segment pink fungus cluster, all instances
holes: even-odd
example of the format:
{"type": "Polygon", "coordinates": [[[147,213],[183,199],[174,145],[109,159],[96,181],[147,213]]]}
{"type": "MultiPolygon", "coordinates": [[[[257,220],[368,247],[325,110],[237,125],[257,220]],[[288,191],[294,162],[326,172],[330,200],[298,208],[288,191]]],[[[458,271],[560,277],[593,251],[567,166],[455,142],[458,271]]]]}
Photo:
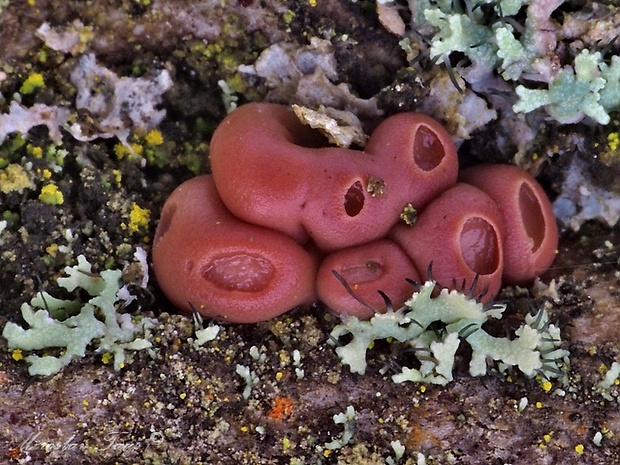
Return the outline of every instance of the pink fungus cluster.
{"type": "Polygon", "coordinates": [[[383,291],[396,306],[401,306],[414,290],[407,280],[425,281],[432,262],[432,277],[442,287],[466,289],[486,303],[495,297],[503,283],[527,284],[551,265],[558,242],[558,231],[548,198],[536,180],[518,167],[507,165],[479,165],[459,172],[457,154],[448,131],[434,119],[419,113],[401,113],[388,118],[377,127],[363,151],[330,146],[319,132],[304,126],[287,106],[254,102],[235,109],[217,128],[210,144],[211,175],[198,176],[178,186],[164,206],[153,244],[153,265],[159,285],[173,304],[185,311],[234,322],[255,322],[270,319],[295,307],[320,300],[336,314],[369,318],[374,310],[385,311],[387,305],[378,291],[383,291]]]}

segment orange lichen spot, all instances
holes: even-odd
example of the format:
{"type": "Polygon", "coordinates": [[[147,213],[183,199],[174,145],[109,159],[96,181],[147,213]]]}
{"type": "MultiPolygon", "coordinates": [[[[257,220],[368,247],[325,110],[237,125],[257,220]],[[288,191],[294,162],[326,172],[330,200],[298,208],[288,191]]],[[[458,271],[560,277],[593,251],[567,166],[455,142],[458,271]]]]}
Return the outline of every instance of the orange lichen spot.
{"type": "Polygon", "coordinates": [[[413,428],[410,433],[406,436],[405,443],[406,448],[413,450],[418,450],[431,447],[434,447],[440,444],[440,439],[429,430],[429,428],[425,428],[424,425],[419,425],[413,428]]]}
{"type": "Polygon", "coordinates": [[[282,420],[289,417],[293,413],[294,401],[290,398],[286,396],[282,397],[277,397],[274,402],[272,407],[267,414],[268,417],[277,420],[282,420]]]}
{"type": "Polygon", "coordinates": [[[21,451],[20,447],[13,447],[8,450],[8,454],[11,459],[15,460],[19,459],[20,455],[21,455],[21,451]]]}

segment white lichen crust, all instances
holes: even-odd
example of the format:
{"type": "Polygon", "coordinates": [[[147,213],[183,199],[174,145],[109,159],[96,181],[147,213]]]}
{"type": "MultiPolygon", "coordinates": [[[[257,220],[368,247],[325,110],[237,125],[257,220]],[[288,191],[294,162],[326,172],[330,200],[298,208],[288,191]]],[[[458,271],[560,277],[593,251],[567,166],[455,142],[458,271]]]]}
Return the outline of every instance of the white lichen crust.
{"type": "Polygon", "coordinates": [[[546,379],[562,377],[564,373],[562,368],[568,364],[568,351],[561,348],[560,329],[549,323],[547,312],[541,308],[535,315],[526,315],[524,324],[516,330],[514,339],[492,336],[481,327],[491,318],[500,319],[506,307],[502,304],[484,305],[460,292],[442,289],[437,297],[431,297],[436,285],[435,281],[428,281],[398,310],[375,314],[369,321],[363,321],[351,316],[346,322],[335,327],[331,334],[334,342],[345,336],[353,337],[348,343],[335,349],[344,364],[349,365],[351,372],[363,374],[367,367],[366,352],[376,340],[384,339],[397,341],[412,349],[420,364],[418,368],[403,367],[401,372],[392,377],[393,381],[400,383],[405,381],[422,382],[444,385],[451,381],[455,362],[455,355],[462,342],[467,342],[472,352],[469,371],[472,376],[486,375],[489,362],[496,362],[495,366],[501,373],[512,367],[516,367],[529,378],[539,375],[546,379]],[[437,323],[443,328],[437,331],[437,323]]]}

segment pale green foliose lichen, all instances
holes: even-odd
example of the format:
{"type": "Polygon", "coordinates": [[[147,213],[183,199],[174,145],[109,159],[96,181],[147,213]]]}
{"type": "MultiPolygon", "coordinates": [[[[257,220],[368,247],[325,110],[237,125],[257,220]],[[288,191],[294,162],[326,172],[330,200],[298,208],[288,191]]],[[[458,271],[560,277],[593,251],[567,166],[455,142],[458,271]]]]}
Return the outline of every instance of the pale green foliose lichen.
{"type": "Polygon", "coordinates": [[[348,405],[346,411],[333,415],[333,420],[336,425],[343,425],[344,429],[340,437],[338,437],[329,442],[324,444],[324,448],[331,450],[339,449],[348,444],[349,444],[355,433],[355,425],[356,413],[355,409],[352,405],[348,405]]]}
{"type": "Polygon", "coordinates": [[[568,351],[561,348],[560,329],[549,323],[547,312],[542,308],[534,315],[526,315],[524,324],[515,332],[515,339],[491,336],[481,326],[491,318],[501,319],[506,306],[498,304],[486,306],[460,292],[444,289],[435,297],[431,297],[436,283],[428,280],[398,311],[389,310],[385,313],[376,313],[370,320],[365,321],[352,317],[334,328],[331,335],[334,342],[343,336],[352,337],[349,342],[336,348],[336,352],[353,373],[363,374],[367,366],[366,357],[367,351],[374,341],[384,339],[397,341],[412,349],[419,361],[419,368],[403,367],[401,372],[392,377],[394,382],[412,381],[444,385],[452,381],[456,352],[462,343],[469,344],[472,353],[469,369],[471,376],[481,376],[486,374],[490,362],[494,361],[498,370],[503,373],[510,367],[516,367],[528,377],[540,375],[548,379],[564,376],[563,367],[568,364],[568,351]],[[443,326],[442,330],[437,330],[436,324],[443,326]]]}
{"type": "Polygon", "coordinates": [[[47,376],[57,373],[74,359],[84,357],[88,348],[92,347],[97,353],[109,353],[113,355],[115,369],[120,370],[126,362],[126,351],[148,349],[152,344],[145,338],[141,337],[146,330],[154,326],[154,322],[146,317],[135,323],[129,314],[121,314],[116,310],[123,302],[123,296],[126,290],[121,279],[122,270],[106,270],[99,274],[92,273],[90,264],[84,256],[80,255],[76,266],[65,268],[66,277],[57,278],[58,285],[71,292],[82,288],[91,298],[87,301],[58,299],[45,292],[40,292],[28,303],[21,304],[21,313],[29,328],[25,329],[19,325],[9,321],[5,326],[2,335],[7,341],[9,350],[18,349],[28,351],[34,351],[50,349],[65,349],[59,356],[30,354],[25,358],[29,366],[29,374],[47,376]]]}
{"type": "Polygon", "coordinates": [[[424,11],[427,22],[438,28],[438,32],[433,38],[430,52],[432,58],[441,57],[445,58],[453,52],[461,52],[465,54],[475,63],[484,63],[488,66],[493,67],[495,60],[495,48],[492,41],[492,30],[484,25],[477,23],[471,16],[464,14],[449,14],[437,9],[429,9],[424,11]]]}
{"type": "Polygon", "coordinates": [[[257,384],[259,380],[257,374],[253,371],[247,366],[238,364],[236,366],[236,374],[242,377],[245,382],[245,386],[242,395],[244,399],[248,399],[250,397],[253,386],[257,384]]]}
{"type": "Polygon", "coordinates": [[[512,85],[518,101],[512,106],[515,113],[526,113],[542,108],[554,119],[562,124],[576,123],[587,117],[601,124],[607,124],[610,120],[609,114],[620,109],[620,57],[604,53],[605,44],[601,44],[601,51],[590,50],[577,40],[568,43],[571,33],[563,34],[562,26],[549,15],[563,4],[564,0],[526,0],[438,1],[418,0],[408,4],[412,14],[412,30],[428,37],[430,58],[451,68],[466,81],[469,86],[483,94],[496,85],[492,83],[497,75],[512,85]],[[455,63],[449,59],[462,55],[468,59],[455,63]],[[566,57],[566,50],[571,50],[572,56],[566,57]]]}
{"type": "Polygon", "coordinates": [[[196,338],[193,342],[194,347],[197,348],[203,345],[207,342],[214,340],[217,336],[221,328],[217,325],[213,325],[206,328],[197,330],[195,331],[196,338]]]}
{"type": "Polygon", "coordinates": [[[620,363],[614,361],[611,366],[607,372],[602,380],[598,383],[597,383],[596,387],[600,389],[607,390],[613,385],[617,384],[618,380],[620,377],[620,363]]]}
{"type": "MultiPolygon", "coordinates": [[[[517,86],[516,92],[520,99],[512,108],[517,112],[527,113],[545,105],[550,115],[559,122],[565,124],[578,122],[585,115],[602,124],[607,124],[610,120],[608,112],[611,108],[605,108],[601,103],[601,94],[604,90],[608,82],[617,88],[620,76],[616,68],[605,67],[607,80],[602,77],[602,58],[599,52],[591,53],[584,49],[575,59],[574,68],[566,67],[559,72],[550,82],[547,89],[529,89],[522,85],[517,86]]],[[[610,87],[604,94],[608,105],[617,106],[619,94],[614,95],[610,87]]]]}

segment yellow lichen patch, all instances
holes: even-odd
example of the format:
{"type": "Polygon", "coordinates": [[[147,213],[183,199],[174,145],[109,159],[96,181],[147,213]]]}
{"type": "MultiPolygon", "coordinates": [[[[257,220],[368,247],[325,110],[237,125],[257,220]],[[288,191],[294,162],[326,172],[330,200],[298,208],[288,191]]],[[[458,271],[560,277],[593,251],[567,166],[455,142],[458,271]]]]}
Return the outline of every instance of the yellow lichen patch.
{"type": "Polygon", "coordinates": [[[26,189],[33,189],[34,185],[29,173],[21,166],[17,164],[10,164],[4,169],[0,171],[0,191],[6,194],[10,192],[15,192],[22,193],[26,189]]]}
{"type": "Polygon", "coordinates": [[[296,15],[295,14],[292,10],[289,10],[285,12],[282,17],[285,24],[289,25],[292,22],[296,15]]]}
{"type": "Polygon", "coordinates": [[[285,452],[291,448],[292,446],[292,444],[289,438],[288,437],[284,437],[282,440],[282,451],[285,452]]]}
{"type": "Polygon", "coordinates": [[[20,88],[19,92],[25,95],[33,93],[36,90],[45,86],[43,75],[39,73],[33,73],[25,80],[20,88]]]}
{"type": "MultiPolygon", "coordinates": [[[[606,143],[599,154],[600,161],[608,166],[617,164],[620,160],[620,132],[616,131],[608,133],[606,143]]],[[[617,126],[617,122],[614,122],[614,125],[617,126]]]]}
{"type": "Polygon", "coordinates": [[[48,253],[51,257],[55,258],[57,255],[59,248],[58,244],[54,243],[46,247],[46,253],[48,253]]]}
{"type": "Polygon", "coordinates": [[[111,171],[114,176],[114,179],[117,185],[117,187],[119,187],[121,186],[122,174],[119,170],[115,169],[111,171]]]}
{"type": "Polygon", "coordinates": [[[15,361],[19,361],[23,359],[23,355],[21,349],[14,349],[12,353],[12,357],[15,361]]]}
{"type": "Polygon", "coordinates": [[[150,145],[153,146],[158,146],[163,144],[164,142],[163,136],[160,130],[154,129],[147,133],[145,137],[145,142],[150,145]]]}
{"type": "Polygon", "coordinates": [[[584,448],[583,444],[577,444],[574,449],[577,454],[582,455],[584,452],[584,448]]]}
{"type": "Polygon", "coordinates": [[[114,148],[114,151],[118,159],[121,160],[125,158],[138,157],[142,155],[144,148],[141,144],[137,143],[132,143],[128,146],[121,143],[117,143],[114,148]]]}
{"type": "Polygon", "coordinates": [[[61,205],[64,201],[64,197],[62,193],[55,184],[48,184],[42,187],[41,192],[39,196],[39,200],[49,205],[61,205]]]}
{"type": "Polygon", "coordinates": [[[544,444],[549,444],[551,442],[552,434],[553,433],[548,433],[544,435],[543,436],[543,440],[544,444]]]}
{"type": "Polygon", "coordinates": [[[37,146],[33,146],[29,144],[27,148],[28,153],[32,155],[36,158],[41,159],[43,156],[43,150],[41,147],[37,146]]]}
{"type": "Polygon", "coordinates": [[[150,221],[150,210],[141,207],[136,203],[134,201],[129,217],[130,221],[128,226],[124,228],[128,228],[130,233],[137,233],[147,229],[150,221]]]}
{"type": "Polygon", "coordinates": [[[400,215],[400,219],[404,221],[409,227],[416,223],[417,219],[417,211],[410,202],[404,208],[400,215]]]}
{"type": "Polygon", "coordinates": [[[613,151],[617,150],[620,145],[620,134],[617,132],[613,132],[608,135],[607,140],[610,149],[613,151]]]}

